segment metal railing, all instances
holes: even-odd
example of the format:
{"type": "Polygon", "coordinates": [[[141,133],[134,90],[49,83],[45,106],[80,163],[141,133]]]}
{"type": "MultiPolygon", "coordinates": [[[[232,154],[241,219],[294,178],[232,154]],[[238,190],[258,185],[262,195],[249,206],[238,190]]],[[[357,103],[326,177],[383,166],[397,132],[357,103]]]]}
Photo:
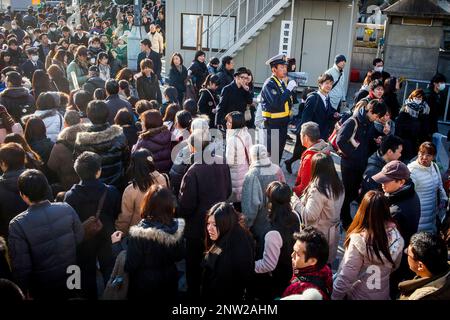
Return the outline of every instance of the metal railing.
{"type": "MultiPolygon", "coordinates": [[[[413,91],[420,88],[425,90],[430,82],[430,81],[421,80],[413,79],[406,79],[405,82],[404,80],[405,84],[403,91],[403,99],[401,102],[402,105],[412,91],[413,91]]],[[[445,110],[443,120],[440,120],[439,123],[450,125],[450,121],[448,118],[450,95],[450,83],[445,83],[446,87],[444,90],[448,94],[446,95],[445,110]]]]}
{"type": "MultiPolygon", "coordinates": [[[[235,43],[259,21],[278,3],[283,0],[262,0],[254,1],[254,10],[249,10],[249,0],[235,0],[220,14],[213,17],[217,19],[211,23],[206,30],[203,31],[202,38],[206,35],[208,39],[219,38],[219,43],[218,48],[219,52],[223,52],[227,50],[235,43]],[[229,40],[224,43],[221,42],[222,39],[221,34],[223,28],[229,26],[229,19],[232,17],[236,17],[236,30],[234,35],[229,38],[229,40]],[[240,19],[243,14],[245,14],[244,26],[240,27],[240,19]]],[[[211,42],[208,46],[212,46],[211,42]]]]}

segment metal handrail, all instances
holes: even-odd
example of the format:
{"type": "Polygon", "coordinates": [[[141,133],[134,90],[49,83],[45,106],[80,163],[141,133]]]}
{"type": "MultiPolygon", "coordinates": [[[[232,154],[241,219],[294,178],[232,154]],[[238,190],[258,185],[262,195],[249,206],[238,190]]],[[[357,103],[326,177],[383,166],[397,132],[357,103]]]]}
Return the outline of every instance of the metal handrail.
{"type": "MultiPolygon", "coordinates": [[[[231,37],[223,46],[219,45],[219,51],[223,51],[228,49],[236,42],[249,30],[278,2],[282,0],[263,0],[262,8],[257,13],[253,15],[251,19],[247,21],[247,23],[236,31],[235,35],[231,37]]],[[[202,38],[204,35],[208,35],[208,39],[212,39],[217,31],[221,31],[223,25],[229,22],[229,19],[220,19],[223,18],[229,18],[233,15],[237,15],[238,9],[242,2],[242,0],[234,0],[221,14],[217,15],[218,19],[208,26],[208,28],[202,32],[202,38]]],[[[211,46],[213,44],[208,44],[211,46]]]]}
{"type": "Polygon", "coordinates": [[[219,18],[230,18],[233,12],[237,10],[236,2],[237,4],[238,2],[240,6],[240,0],[234,0],[228,7],[222,11],[222,13],[218,15],[218,19],[208,26],[208,28],[202,32],[202,37],[209,32],[214,33],[218,28],[222,26],[222,24],[227,20],[222,20],[219,18]],[[218,22],[219,24],[211,31],[210,31],[218,22]],[[228,15],[224,13],[229,12],[228,15]],[[236,6],[236,8],[232,7],[236,6]]]}
{"type": "Polygon", "coordinates": [[[226,50],[229,48],[242,37],[240,37],[241,33],[243,35],[256,24],[256,22],[260,20],[267,12],[269,12],[276,2],[278,2],[281,0],[267,0],[263,2],[265,3],[265,4],[261,10],[245,25],[239,30],[237,30],[235,37],[232,37],[225,45],[223,49],[226,50]]]}

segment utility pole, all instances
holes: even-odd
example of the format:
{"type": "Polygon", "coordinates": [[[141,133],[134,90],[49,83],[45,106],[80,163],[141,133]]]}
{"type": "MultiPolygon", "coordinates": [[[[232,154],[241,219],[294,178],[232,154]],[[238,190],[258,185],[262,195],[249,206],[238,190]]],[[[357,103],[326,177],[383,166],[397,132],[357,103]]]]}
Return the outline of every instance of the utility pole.
{"type": "Polygon", "coordinates": [[[132,28],[128,37],[127,46],[127,52],[128,68],[138,71],[137,68],[137,57],[140,52],[140,42],[143,38],[145,34],[145,30],[143,26],[141,21],[142,7],[142,0],[133,0],[134,6],[134,24],[132,28]]]}

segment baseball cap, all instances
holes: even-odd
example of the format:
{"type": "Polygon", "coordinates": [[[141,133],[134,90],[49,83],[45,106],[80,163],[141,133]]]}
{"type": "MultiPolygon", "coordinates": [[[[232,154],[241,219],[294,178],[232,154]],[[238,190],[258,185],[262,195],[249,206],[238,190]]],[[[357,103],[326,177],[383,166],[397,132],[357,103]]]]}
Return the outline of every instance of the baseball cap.
{"type": "Polygon", "coordinates": [[[390,182],[396,180],[403,180],[401,179],[408,180],[410,177],[410,172],[407,166],[402,162],[398,160],[394,160],[386,164],[382,169],[382,171],[372,177],[373,180],[378,183],[385,183],[390,182]]]}

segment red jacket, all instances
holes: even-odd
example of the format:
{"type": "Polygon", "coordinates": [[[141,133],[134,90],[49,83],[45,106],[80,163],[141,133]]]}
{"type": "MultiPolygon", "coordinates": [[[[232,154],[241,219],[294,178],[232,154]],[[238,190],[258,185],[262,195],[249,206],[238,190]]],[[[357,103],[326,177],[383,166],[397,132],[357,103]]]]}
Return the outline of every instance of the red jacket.
{"type": "Polygon", "coordinates": [[[304,152],[302,155],[299,169],[297,177],[293,191],[300,197],[304,191],[308,186],[311,180],[311,172],[312,158],[316,153],[323,152],[327,154],[330,154],[331,147],[328,143],[320,139],[319,142],[315,144],[306,150],[304,152]]]}
{"type": "Polygon", "coordinates": [[[290,283],[291,283],[284,292],[282,296],[283,298],[292,295],[301,295],[305,290],[310,289],[315,289],[319,291],[322,296],[323,300],[329,300],[331,295],[333,285],[332,282],[332,273],[330,268],[326,263],[320,270],[316,270],[316,266],[312,266],[301,269],[294,270],[294,273],[290,283]]]}

